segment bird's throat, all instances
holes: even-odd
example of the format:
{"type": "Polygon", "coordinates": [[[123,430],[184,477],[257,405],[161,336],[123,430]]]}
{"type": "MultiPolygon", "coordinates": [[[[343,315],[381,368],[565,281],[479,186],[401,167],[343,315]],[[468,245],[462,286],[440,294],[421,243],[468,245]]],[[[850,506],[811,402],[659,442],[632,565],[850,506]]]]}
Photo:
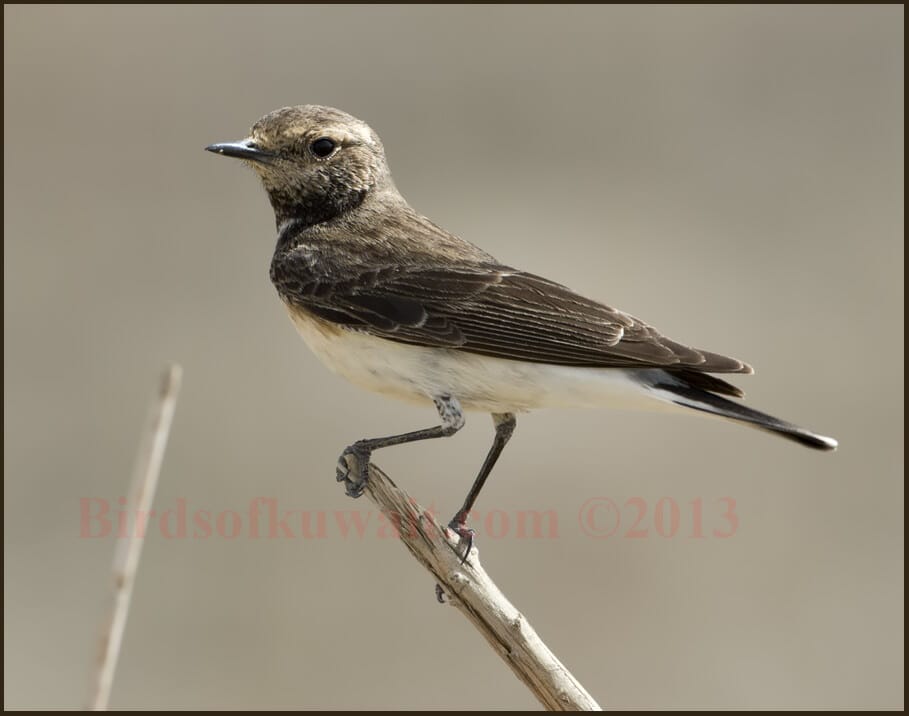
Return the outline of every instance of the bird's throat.
{"type": "Polygon", "coordinates": [[[269,192],[269,198],[275,214],[276,224],[279,228],[292,223],[297,229],[301,230],[336,219],[345,214],[357,208],[364,200],[369,190],[364,189],[360,191],[326,196],[302,197],[298,195],[288,195],[277,192],[269,192]]]}

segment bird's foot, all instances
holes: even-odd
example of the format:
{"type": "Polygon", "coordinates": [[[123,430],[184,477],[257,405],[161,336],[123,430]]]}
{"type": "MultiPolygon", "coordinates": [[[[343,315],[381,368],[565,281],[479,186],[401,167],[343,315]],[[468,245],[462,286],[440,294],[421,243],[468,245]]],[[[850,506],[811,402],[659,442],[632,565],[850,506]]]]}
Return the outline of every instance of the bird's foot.
{"type": "Polygon", "coordinates": [[[459,536],[459,549],[463,544],[465,548],[460,563],[463,565],[466,561],[474,545],[475,537],[475,531],[466,526],[467,518],[467,514],[459,511],[448,524],[448,528],[459,536]]]}
{"type": "Polygon", "coordinates": [[[362,495],[368,480],[368,470],[371,454],[371,450],[360,443],[355,443],[345,448],[339,458],[336,470],[336,478],[338,482],[344,482],[346,494],[354,499],[362,495]]]}

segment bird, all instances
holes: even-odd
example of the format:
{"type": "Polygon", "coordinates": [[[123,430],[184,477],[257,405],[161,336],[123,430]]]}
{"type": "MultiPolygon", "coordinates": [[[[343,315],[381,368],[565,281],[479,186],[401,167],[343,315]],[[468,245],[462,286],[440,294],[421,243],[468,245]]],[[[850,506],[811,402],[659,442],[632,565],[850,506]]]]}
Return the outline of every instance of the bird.
{"type": "Polygon", "coordinates": [[[463,559],[470,553],[474,535],[467,518],[500,455],[515,430],[517,414],[540,408],[590,407],[661,410],[713,416],[761,429],[818,450],[835,450],[838,441],[742,405],[743,391],[715,374],[751,374],[754,369],[743,361],[674,341],[632,315],[576,293],[560,283],[502,263],[481,248],[441,228],[411,207],[395,186],[381,140],[368,124],[340,110],[316,104],[279,108],[258,119],[244,140],[208,145],[207,151],[242,160],[258,174],[274,212],[277,234],[269,275],[299,334],[327,367],[362,388],[411,403],[436,406],[440,424],[402,434],[357,440],[342,451],[335,474],[352,498],[363,494],[372,453],[380,448],[455,435],[464,425],[466,410],[492,414],[494,440],[464,501],[448,525],[467,545],[463,559]]]}

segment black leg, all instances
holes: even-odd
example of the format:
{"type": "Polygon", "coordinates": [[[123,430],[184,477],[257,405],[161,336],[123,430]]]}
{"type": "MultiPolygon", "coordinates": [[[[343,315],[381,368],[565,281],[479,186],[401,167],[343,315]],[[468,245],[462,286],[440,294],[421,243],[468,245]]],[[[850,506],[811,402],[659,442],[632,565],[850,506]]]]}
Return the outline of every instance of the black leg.
{"type": "Polygon", "coordinates": [[[466,549],[462,558],[462,564],[466,561],[473,543],[474,531],[466,527],[467,517],[487,479],[505,446],[513,433],[516,425],[515,415],[511,413],[493,414],[495,429],[494,441],[478,474],[462,506],[449,523],[449,527],[459,535],[462,539],[467,541],[466,549]]]}
{"type": "Polygon", "coordinates": [[[365,487],[368,476],[368,469],[371,453],[377,449],[421,440],[452,436],[466,423],[459,402],[453,396],[441,396],[433,399],[442,421],[441,425],[434,427],[386,437],[360,440],[347,447],[339,458],[337,470],[337,481],[346,483],[346,493],[352,497],[360,497],[365,487]],[[352,455],[356,462],[357,476],[351,477],[351,468],[347,460],[347,455],[352,455]]]}

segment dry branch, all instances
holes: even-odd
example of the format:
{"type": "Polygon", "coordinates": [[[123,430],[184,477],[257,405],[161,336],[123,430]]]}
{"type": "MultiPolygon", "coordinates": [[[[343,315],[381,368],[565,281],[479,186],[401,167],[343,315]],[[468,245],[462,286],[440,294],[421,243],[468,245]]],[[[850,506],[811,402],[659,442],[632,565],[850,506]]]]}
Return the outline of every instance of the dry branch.
{"type": "Polygon", "coordinates": [[[125,508],[128,519],[126,535],[118,537],[113,566],[113,592],[111,609],[102,636],[93,690],[89,710],[106,710],[108,704],[118,657],[127,619],[132,590],[142,548],[146,523],[151,507],[174,413],[183,370],[176,364],[169,366],[162,376],[159,389],[151,405],[147,424],[143,432],[135,463],[128,502],[125,508]]]}
{"type": "Polygon", "coordinates": [[[465,615],[518,677],[547,710],[602,710],[598,704],[542,641],[524,617],[505,597],[482,567],[475,548],[462,565],[457,536],[437,523],[433,516],[393,483],[391,479],[375,466],[370,465],[368,482],[365,492],[397,527],[401,540],[415,558],[432,574],[451,603],[465,615]]]}

